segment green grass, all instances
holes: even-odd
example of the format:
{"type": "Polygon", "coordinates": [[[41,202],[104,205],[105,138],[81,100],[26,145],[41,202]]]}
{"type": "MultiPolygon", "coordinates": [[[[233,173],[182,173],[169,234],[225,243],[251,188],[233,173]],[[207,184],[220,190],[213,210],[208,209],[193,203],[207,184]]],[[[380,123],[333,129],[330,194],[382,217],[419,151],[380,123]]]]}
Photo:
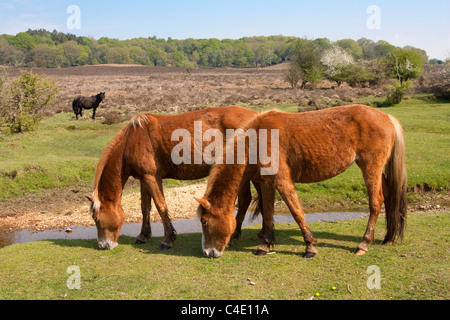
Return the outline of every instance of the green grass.
{"type": "Polygon", "coordinates": [[[86,119],[77,122],[68,114],[61,113],[43,120],[37,131],[13,136],[0,137],[0,199],[5,199],[17,195],[38,192],[42,189],[65,187],[92,181],[100,154],[108,142],[122,125],[109,126],[86,119]]]}
{"type": "Polygon", "coordinates": [[[118,247],[112,251],[97,251],[95,240],[56,240],[14,245],[0,249],[0,299],[204,299],[208,300],[223,299],[306,299],[314,296],[315,300],[332,299],[449,299],[449,212],[410,213],[405,239],[403,243],[390,246],[379,245],[384,235],[384,217],[379,218],[375,236],[376,242],[365,256],[358,257],[350,253],[360,241],[366,226],[367,218],[334,223],[320,222],[309,224],[318,239],[318,255],[312,260],[302,259],[299,254],[304,251],[304,242],[297,224],[277,224],[275,254],[262,257],[253,256],[259,242],[255,240],[260,225],[244,229],[241,240],[235,242],[219,260],[208,259],[202,256],[200,244],[201,234],[179,235],[174,247],[170,251],[162,252],[157,249],[160,239],[155,238],[145,245],[139,246],[133,244],[133,238],[121,236],[118,247]],[[73,265],[79,266],[81,275],[81,290],[71,290],[67,288],[67,268],[73,265]],[[367,272],[368,267],[373,265],[380,267],[381,289],[369,289],[366,284],[370,276],[367,272]]]}

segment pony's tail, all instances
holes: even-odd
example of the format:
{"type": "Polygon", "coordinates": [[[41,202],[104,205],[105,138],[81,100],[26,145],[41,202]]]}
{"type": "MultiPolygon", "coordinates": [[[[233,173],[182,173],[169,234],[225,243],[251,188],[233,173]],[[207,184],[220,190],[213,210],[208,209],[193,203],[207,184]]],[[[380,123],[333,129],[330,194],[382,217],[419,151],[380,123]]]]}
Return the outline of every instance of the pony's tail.
{"type": "Polygon", "coordinates": [[[251,220],[255,220],[259,215],[262,215],[263,206],[262,202],[262,198],[263,197],[259,196],[253,200],[250,206],[253,210],[252,209],[253,213],[251,219],[251,220]]]}
{"type": "Polygon", "coordinates": [[[254,212],[253,213],[251,219],[252,221],[256,219],[258,216],[263,214],[263,204],[261,188],[259,184],[254,182],[253,183],[253,184],[257,192],[257,197],[254,199],[252,201],[249,207],[249,210],[254,212]]]}
{"type": "Polygon", "coordinates": [[[402,127],[396,118],[389,116],[391,122],[394,126],[396,131],[396,136],[395,141],[390,158],[385,167],[385,176],[387,184],[387,192],[384,191],[386,216],[386,224],[387,232],[383,243],[392,243],[398,238],[402,239],[403,237],[406,226],[407,214],[407,172],[406,167],[405,144],[403,131],[402,127]]]}

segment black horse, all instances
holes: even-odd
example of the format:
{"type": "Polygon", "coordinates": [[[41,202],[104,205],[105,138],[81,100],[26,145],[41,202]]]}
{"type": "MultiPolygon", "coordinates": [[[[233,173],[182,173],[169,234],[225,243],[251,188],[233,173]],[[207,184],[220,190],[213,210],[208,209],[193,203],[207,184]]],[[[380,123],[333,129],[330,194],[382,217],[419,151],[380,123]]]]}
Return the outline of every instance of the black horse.
{"type": "Polygon", "coordinates": [[[95,119],[96,110],[101,102],[104,102],[105,96],[105,92],[104,92],[94,96],[90,97],[86,97],[80,96],[75,98],[72,104],[73,110],[76,116],[77,121],[78,119],[78,115],[83,116],[82,114],[82,110],[85,109],[93,109],[93,114],[92,119],[95,119]]]}

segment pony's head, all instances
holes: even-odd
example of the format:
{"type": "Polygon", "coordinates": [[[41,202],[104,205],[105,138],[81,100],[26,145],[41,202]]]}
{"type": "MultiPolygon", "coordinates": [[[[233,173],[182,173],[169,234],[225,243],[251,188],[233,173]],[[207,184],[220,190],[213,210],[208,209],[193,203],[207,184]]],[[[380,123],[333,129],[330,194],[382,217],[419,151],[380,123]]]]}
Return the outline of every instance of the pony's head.
{"type": "Polygon", "coordinates": [[[92,217],[96,224],[98,235],[97,240],[99,249],[111,250],[117,247],[120,231],[125,219],[124,213],[120,204],[117,206],[110,202],[102,203],[95,197],[85,196],[91,201],[90,210],[92,217]]]}
{"type": "Polygon", "coordinates": [[[100,103],[104,103],[105,97],[105,92],[103,92],[97,95],[97,96],[100,101],[100,103]]]}
{"type": "Polygon", "coordinates": [[[195,198],[200,204],[197,211],[198,216],[202,225],[202,229],[203,233],[202,238],[202,248],[205,255],[211,258],[217,258],[221,257],[229,242],[232,234],[234,232],[236,225],[236,221],[232,210],[226,213],[224,208],[219,208],[214,206],[206,199],[199,199],[195,198]]]}

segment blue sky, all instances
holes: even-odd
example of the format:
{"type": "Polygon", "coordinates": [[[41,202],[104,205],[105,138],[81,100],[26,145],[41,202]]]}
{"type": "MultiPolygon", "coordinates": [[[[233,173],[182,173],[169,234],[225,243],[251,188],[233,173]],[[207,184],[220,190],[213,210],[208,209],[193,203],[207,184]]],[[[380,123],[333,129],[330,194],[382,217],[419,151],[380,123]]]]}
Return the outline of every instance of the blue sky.
{"type": "Polygon", "coordinates": [[[397,46],[412,45],[426,50],[430,58],[444,59],[450,56],[450,0],[433,0],[427,1],[407,0],[348,0],[332,1],[318,0],[314,1],[272,0],[238,0],[218,1],[211,0],[159,1],[145,1],[127,0],[123,1],[65,0],[50,1],[36,0],[0,0],[0,33],[13,34],[30,29],[44,28],[99,38],[103,36],[120,39],[128,39],[136,37],[147,37],[155,35],[160,38],[171,37],[175,39],[196,38],[226,38],[237,39],[245,36],[276,35],[294,36],[311,38],[326,37],[334,41],[346,38],[358,39],[364,37],[374,40],[385,40],[397,46]],[[68,29],[66,22],[70,15],[66,12],[69,5],[77,5],[80,9],[81,30],[68,29]],[[380,29],[369,29],[366,24],[371,15],[366,9],[373,4],[380,9],[380,29]]]}

